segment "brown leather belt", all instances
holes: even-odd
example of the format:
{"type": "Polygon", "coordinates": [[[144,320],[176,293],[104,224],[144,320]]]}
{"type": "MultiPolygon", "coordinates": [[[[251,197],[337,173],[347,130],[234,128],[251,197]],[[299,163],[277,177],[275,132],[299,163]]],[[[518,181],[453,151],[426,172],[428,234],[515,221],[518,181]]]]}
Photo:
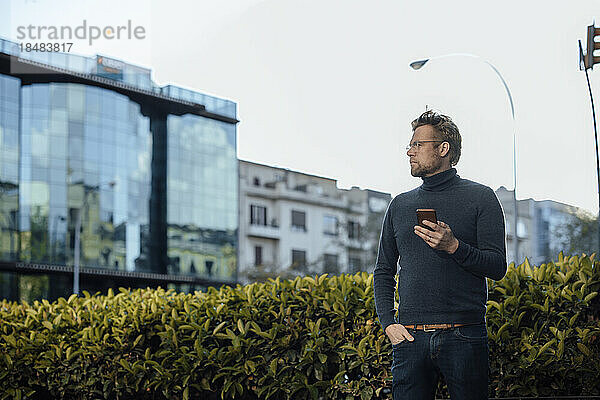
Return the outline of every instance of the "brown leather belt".
{"type": "Polygon", "coordinates": [[[461,326],[469,325],[470,324],[456,323],[452,323],[446,324],[422,324],[408,325],[404,325],[405,328],[409,329],[422,330],[426,332],[435,331],[433,330],[440,329],[448,329],[461,326]]]}

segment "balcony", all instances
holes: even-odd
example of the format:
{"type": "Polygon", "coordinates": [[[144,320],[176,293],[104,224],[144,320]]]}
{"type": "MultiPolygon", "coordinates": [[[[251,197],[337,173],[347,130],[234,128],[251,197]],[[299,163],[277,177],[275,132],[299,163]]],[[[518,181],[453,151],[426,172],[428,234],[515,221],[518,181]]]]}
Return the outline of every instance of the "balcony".
{"type": "Polygon", "coordinates": [[[362,250],[365,249],[365,242],[358,239],[352,238],[344,238],[344,244],[350,249],[362,250]]]}
{"type": "Polygon", "coordinates": [[[275,224],[267,225],[248,224],[248,228],[247,235],[249,236],[265,238],[278,240],[280,237],[280,233],[279,228],[276,223],[275,224]]]}

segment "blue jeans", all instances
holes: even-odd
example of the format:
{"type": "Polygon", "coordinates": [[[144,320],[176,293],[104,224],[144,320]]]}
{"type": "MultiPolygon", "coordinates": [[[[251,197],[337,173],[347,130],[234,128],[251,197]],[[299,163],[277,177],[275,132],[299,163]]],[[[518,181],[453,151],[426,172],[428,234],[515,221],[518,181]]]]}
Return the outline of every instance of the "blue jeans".
{"type": "Polygon", "coordinates": [[[393,400],[417,400],[434,399],[440,373],[444,377],[452,400],[488,399],[488,350],[487,333],[485,323],[474,325],[467,325],[444,330],[437,330],[430,332],[412,329],[407,329],[414,338],[413,342],[406,340],[392,346],[393,358],[392,368],[393,382],[393,400]]]}

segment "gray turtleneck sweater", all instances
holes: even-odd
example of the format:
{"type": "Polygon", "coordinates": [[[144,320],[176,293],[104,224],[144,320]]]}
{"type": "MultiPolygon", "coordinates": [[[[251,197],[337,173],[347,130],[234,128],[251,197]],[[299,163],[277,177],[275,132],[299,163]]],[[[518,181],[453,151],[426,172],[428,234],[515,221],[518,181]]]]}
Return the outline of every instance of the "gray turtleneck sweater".
{"type": "Polygon", "coordinates": [[[455,167],[429,177],[424,177],[422,186],[396,196],[389,205],[383,222],[374,276],[374,290],[376,310],[383,329],[395,322],[403,324],[428,323],[471,323],[484,322],[487,299],[487,286],[486,277],[496,280],[501,280],[507,271],[504,217],[502,208],[493,190],[487,186],[458,177],[455,167]],[[432,248],[413,232],[417,223],[416,208],[436,209],[437,220],[447,223],[460,244],[453,255],[432,248]],[[398,276],[399,310],[395,320],[394,294],[396,272],[398,276]]]}

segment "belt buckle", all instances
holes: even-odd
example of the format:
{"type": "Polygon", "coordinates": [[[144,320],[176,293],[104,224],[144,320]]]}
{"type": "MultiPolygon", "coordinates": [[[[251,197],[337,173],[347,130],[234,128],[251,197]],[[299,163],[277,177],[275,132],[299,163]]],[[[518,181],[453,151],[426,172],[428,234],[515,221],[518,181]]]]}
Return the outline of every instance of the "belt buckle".
{"type": "Polygon", "coordinates": [[[436,328],[432,328],[428,329],[425,327],[428,326],[424,324],[423,327],[423,331],[426,332],[433,332],[437,329],[436,328]]]}

